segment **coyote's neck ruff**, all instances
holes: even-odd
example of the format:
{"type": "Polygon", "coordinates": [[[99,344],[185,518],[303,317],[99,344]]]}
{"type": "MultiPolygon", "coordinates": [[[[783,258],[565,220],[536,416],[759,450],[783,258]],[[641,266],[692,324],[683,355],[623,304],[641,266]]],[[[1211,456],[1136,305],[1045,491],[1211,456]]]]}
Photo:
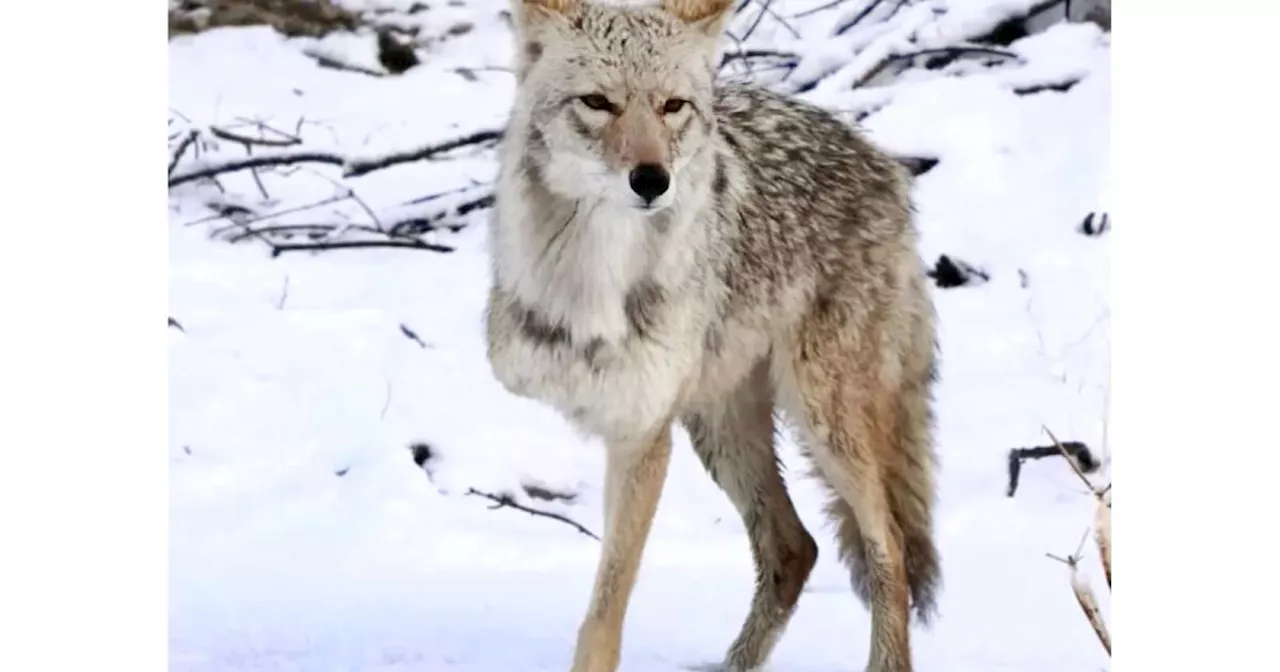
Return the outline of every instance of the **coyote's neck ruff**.
{"type": "Polygon", "coordinates": [[[486,322],[488,354],[495,375],[509,391],[554,407],[582,432],[602,438],[608,447],[604,549],[589,612],[580,629],[573,671],[612,672],[617,666],[623,616],[666,469],[672,424],[684,425],[702,461],[744,516],[760,579],[751,613],[724,661],[730,671],[754,669],[769,656],[816,558],[816,546],[796,515],[777,469],[773,443],[775,410],[788,418],[833,496],[829,509],[857,591],[874,609],[871,667],[875,672],[909,671],[908,607],[929,616],[940,574],[930,532],[933,501],[931,388],[935,370],[934,315],[916,250],[905,172],[894,161],[821,109],[750,87],[716,87],[717,43],[734,0],[661,0],[660,7],[607,7],[576,0],[513,0],[518,52],[517,94],[504,143],[490,238],[493,272],[486,322]]]}

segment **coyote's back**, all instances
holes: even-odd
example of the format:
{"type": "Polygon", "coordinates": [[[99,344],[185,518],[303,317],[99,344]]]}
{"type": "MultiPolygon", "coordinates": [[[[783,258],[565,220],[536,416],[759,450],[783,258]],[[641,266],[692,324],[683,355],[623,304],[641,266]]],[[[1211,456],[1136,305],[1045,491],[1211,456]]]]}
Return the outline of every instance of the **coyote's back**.
{"type": "Polygon", "coordinates": [[[920,263],[904,168],[827,112],[756,88],[714,85],[717,42],[733,0],[662,0],[661,7],[619,8],[568,0],[515,0],[519,86],[503,149],[492,235],[493,276],[485,327],[494,374],[511,392],[541,401],[607,444],[606,531],[590,609],[579,630],[574,671],[613,671],[618,665],[623,617],[667,468],[671,425],[685,426],[700,460],[742,514],[758,575],[751,611],[724,659],[727,670],[752,670],[764,663],[790,617],[816,558],[817,546],[798,518],[779,471],[774,445],[775,415],[790,420],[816,473],[829,488],[840,554],[873,615],[869,670],[880,672],[910,671],[909,610],[925,620],[933,611],[941,573],[931,531],[935,492],[931,392],[936,370],[934,313],[920,263]]]}

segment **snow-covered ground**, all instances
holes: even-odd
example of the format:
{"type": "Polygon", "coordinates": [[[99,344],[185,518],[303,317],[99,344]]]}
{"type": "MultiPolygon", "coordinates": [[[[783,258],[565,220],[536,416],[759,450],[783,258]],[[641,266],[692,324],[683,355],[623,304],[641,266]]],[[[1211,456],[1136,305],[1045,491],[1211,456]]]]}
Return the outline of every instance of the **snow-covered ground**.
{"type": "MultiPolygon", "coordinates": [[[[512,495],[519,504],[564,514],[591,530],[600,530],[603,453],[548,410],[505,393],[488,372],[480,332],[486,269],[484,211],[470,214],[460,231],[432,234],[455,252],[379,248],[271,255],[263,244],[212,239],[208,203],[234,201],[255,209],[284,209],[332,195],[340,170],[315,164],[288,172],[261,170],[262,191],[248,172],[219,177],[227,196],[205,182],[171,189],[170,370],[170,664],[172,670],[566,670],[592,577],[599,543],[563,523],[491,504],[468,490],[512,495]],[[532,499],[529,486],[574,494],[573,502],[532,499]],[[413,444],[429,444],[431,457],[418,467],[413,444]]],[[[991,278],[984,284],[935,291],[944,357],[938,400],[941,487],[937,529],[945,580],[938,623],[913,634],[918,670],[1053,672],[1105,669],[1109,661],[1074,601],[1065,568],[1044,555],[1072,553],[1092,519],[1091,497],[1061,459],[1027,463],[1015,498],[1006,497],[1008,449],[1049,443],[1043,429],[1099,449],[1104,445],[1108,370],[1108,236],[1084,236],[1076,229],[1088,213],[1104,210],[1109,118],[1109,36],[1092,23],[1059,24],[1003,47],[1020,58],[1004,67],[909,71],[887,84],[847,91],[868,69],[851,58],[854,49],[899,53],[954,44],[987,31],[1017,0],[934,1],[890,27],[819,41],[867,2],[850,0],[837,8],[787,20],[799,37],[767,17],[749,42],[801,55],[794,77],[841,70],[801,95],[841,111],[873,111],[860,122],[873,140],[895,153],[939,159],[915,184],[924,256],[930,263],[943,253],[982,268],[991,278]],[[1018,91],[1078,79],[1068,90],[1018,91]]],[[[370,36],[288,41],[265,27],[222,29],[170,41],[170,108],[197,128],[254,118],[300,134],[308,148],[365,157],[502,126],[512,90],[504,0],[469,0],[409,15],[433,35],[467,22],[473,28],[434,45],[416,69],[383,78],[320,67],[303,52],[324,48],[376,69],[370,36]]],[[[718,660],[745,615],[753,581],[747,542],[736,512],[703,471],[679,430],[671,469],[626,626],[622,669],[648,672],[718,660]]],[[[771,663],[775,671],[857,670],[865,663],[869,617],[847,586],[801,460],[789,443],[782,450],[797,507],[822,547],[818,566],[771,663]]],[[[303,213],[298,222],[392,212],[399,203],[492,179],[492,153],[480,150],[441,161],[409,163],[345,181],[361,201],[303,213]]],[[[1083,562],[1105,607],[1109,599],[1091,546],[1083,562]]],[[[778,0],[771,10],[789,18],[823,1],[778,0]]],[[[225,140],[200,161],[244,154],[225,140]]],[[[734,22],[740,34],[756,20],[750,8],[734,22]]]]}

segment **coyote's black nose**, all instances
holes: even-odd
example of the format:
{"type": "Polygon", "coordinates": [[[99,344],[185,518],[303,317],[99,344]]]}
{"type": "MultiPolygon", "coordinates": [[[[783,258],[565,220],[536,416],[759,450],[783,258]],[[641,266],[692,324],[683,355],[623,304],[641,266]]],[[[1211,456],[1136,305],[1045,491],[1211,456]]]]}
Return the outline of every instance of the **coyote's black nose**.
{"type": "Polygon", "coordinates": [[[670,177],[665,168],[656,164],[642,164],[630,171],[629,182],[632,190],[649,204],[666,192],[670,184],[670,177]]]}

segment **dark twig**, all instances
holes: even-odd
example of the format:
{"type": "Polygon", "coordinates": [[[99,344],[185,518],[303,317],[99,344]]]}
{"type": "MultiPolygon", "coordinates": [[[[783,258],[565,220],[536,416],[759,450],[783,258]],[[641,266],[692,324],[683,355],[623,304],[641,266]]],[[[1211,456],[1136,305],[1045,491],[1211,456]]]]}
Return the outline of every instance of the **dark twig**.
{"type": "Polygon", "coordinates": [[[177,320],[170,316],[168,319],[168,328],[176,328],[179,332],[185,333],[185,330],[182,326],[177,320]]]}
{"type": "MultiPolygon", "coordinates": [[[[298,212],[309,210],[345,200],[350,197],[343,195],[336,195],[316,202],[263,214],[250,217],[244,217],[240,223],[246,225],[298,212]]],[[[222,207],[214,214],[184,223],[184,226],[206,223],[218,219],[227,217],[226,207],[222,207]]],[[[242,214],[249,212],[241,208],[242,214]]]]}
{"type": "Polygon", "coordinates": [[[290,278],[286,275],[284,279],[282,290],[281,294],[276,304],[277,310],[283,310],[287,301],[288,297],[290,278]]]}
{"type": "Polygon", "coordinates": [[[249,146],[280,147],[289,147],[301,144],[301,140],[297,137],[277,139],[258,137],[257,138],[239,134],[227,129],[216,126],[209,126],[210,133],[219,138],[249,146]]]}
{"type": "Polygon", "coordinates": [[[768,5],[773,0],[763,0],[760,11],[757,14],[753,22],[741,37],[743,41],[748,40],[760,24],[768,9],[768,5]]]}
{"type": "Polygon", "coordinates": [[[770,5],[766,5],[764,10],[773,18],[776,23],[786,29],[794,39],[801,40],[801,35],[789,22],[773,9],[770,5]]]}
{"type": "Polygon", "coordinates": [[[388,379],[386,386],[386,393],[383,405],[380,414],[380,420],[384,420],[387,412],[390,406],[392,395],[392,388],[391,383],[388,379]]]}
{"type": "Polygon", "coordinates": [[[794,53],[770,50],[758,49],[748,49],[723,53],[720,65],[722,69],[734,61],[745,60],[765,59],[772,58],[788,61],[790,65],[794,65],[798,60],[798,55],[794,53]]]}
{"type": "Polygon", "coordinates": [[[847,2],[849,0],[832,0],[832,1],[817,7],[797,13],[791,16],[791,18],[796,19],[801,18],[827,10],[834,8],[847,2]]]}
{"type": "Polygon", "coordinates": [[[1046,91],[1063,92],[1067,92],[1082,80],[1079,78],[1069,78],[1059,82],[1039,84],[1016,87],[1012,91],[1017,95],[1022,96],[1038,94],[1046,91]]]}
{"type": "Polygon", "coordinates": [[[530,508],[515,502],[509,494],[496,495],[480,491],[470,487],[465,494],[472,496],[479,496],[495,503],[489,509],[512,508],[522,511],[534,516],[544,517],[559,521],[571,526],[581,533],[594,539],[600,541],[599,537],[580,524],[567,517],[556,513],[530,508]]]}
{"type": "Polygon", "coordinates": [[[264,202],[272,200],[264,185],[259,174],[256,169],[251,169],[250,172],[254,182],[260,193],[264,202]]]}
{"type": "MultiPolygon", "coordinates": [[[[261,195],[264,202],[270,201],[270,196],[266,189],[258,172],[258,168],[251,168],[250,171],[251,176],[261,195]]],[[[236,141],[241,143],[247,155],[252,155],[254,145],[251,138],[242,138],[236,141]]]]}
{"type": "MultiPolygon", "coordinates": [[[[863,10],[846,22],[836,27],[834,31],[834,35],[843,35],[856,26],[876,9],[880,5],[883,0],[873,0],[863,10]]],[[[900,0],[898,8],[893,9],[894,13],[905,3],[900,0]]]]}
{"type": "MultiPolygon", "coordinates": [[[[433,212],[423,215],[408,216],[396,221],[387,228],[388,235],[412,235],[440,228],[440,222],[450,217],[461,218],[472,212],[492,207],[496,196],[490,191],[463,201],[452,207],[445,207],[433,212]]],[[[463,189],[437,194],[425,198],[412,200],[404,205],[424,203],[445,196],[472,190],[472,186],[463,189]]],[[[455,231],[462,228],[458,225],[445,227],[455,231]]]]}
{"type": "MultiPolygon", "coordinates": [[[[370,219],[375,230],[382,231],[383,227],[380,220],[372,208],[362,199],[356,193],[354,189],[343,184],[317,171],[308,171],[333,185],[336,190],[335,195],[341,195],[354,201],[365,213],[370,219]]],[[[348,227],[342,227],[333,234],[340,235],[348,227]]]]}
{"type": "MultiPolygon", "coordinates": [[[[257,228],[250,228],[244,225],[240,232],[227,237],[226,242],[237,243],[249,238],[271,236],[284,239],[288,239],[294,235],[302,235],[314,240],[320,240],[331,236],[337,225],[327,223],[302,223],[266,226],[257,228]]],[[[386,233],[369,226],[355,225],[344,227],[348,231],[358,231],[369,234],[380,235],[386,233]]]]}
{"type": "Polygon", "coordinates": [[[374,77],[385,77],[387,73],[344,62],[333,57],[314,51],[303,51],[304,55],[314,59],[319,66],[331,69],[356,73],[374,77]]]}
{"type": "Polygon", "coordinates": [[[173,153],[168,168],[168,174],[171,177],[179,162],[186,152],[196,140],[199,134],[197,130],[193,129],[188,131],[173,153]]]}
{"type": "Polygon", "coordinates": [[[259,119],[253,119],[245,117],[236,117],[236,121],[242,124],[251,126],[259,132],[260,139],[275,142],[283,142],[288,144],[281,146],[295,146],[302,143],[301,134],[301,127],[307,123],[305,117],[300,117],[295,124],[295,131],[291,133],[278,129],[259,119]],[[278,136],[278,140],[273,140],[265,137],[266,132],[278,136]]]}
{"type": "Polygon", "coordinates": [[[763,18],[766,14],[774,18],[777,23],[781,25],[789,31],[795,39],[800,39],[799,33],[788,23],[771,8],[773,0],[748,0],[753,1],[761,6],[760,10],[752,23],[740,39],[744,41],[750,38],[761,23],[763,18]]]}
{"type": "Polygon", "coordinates": [[[503,130],[494,129],[477,132],[451,140],[415,149],[367,159],[354,159],[348,163],[343,176],[347,178],[357,177],[398,164],[430,159],[438,155],[447,153],[467,146],[490,145],[500,141],[503,136],[503,130]]]}
{"type": "Polygon", "coordinates": [[[424,349],[430,349],[430,346],[414,331],[406,325],[402,323],[400,326],[401,333],[424,349]]]}

